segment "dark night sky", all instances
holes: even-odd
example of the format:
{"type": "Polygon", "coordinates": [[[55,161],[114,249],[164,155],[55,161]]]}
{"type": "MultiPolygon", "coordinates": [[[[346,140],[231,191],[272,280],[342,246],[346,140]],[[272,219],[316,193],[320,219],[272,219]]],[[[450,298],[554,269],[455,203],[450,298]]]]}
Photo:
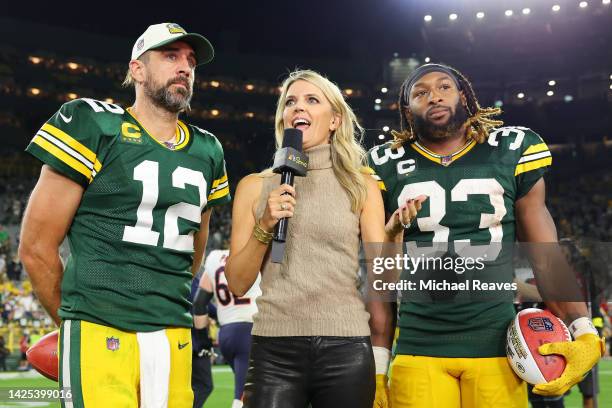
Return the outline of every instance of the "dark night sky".
{"type": "Polygon", "coordinates": [[[363,52],[375,58],[389,55],[398,48],[413,49],[411,43],[418,43],[418,23],[422,17],[411,11],[413,1],[403,0],[356,0],[244,1],[229,1],[169,2],[167,6],[151,6],[152,2],[82,1],[67,1],[42,3],[35,6],[30,2],[22,2],[23,6],[12,2],[11,6],[3,9],[2,16],[63,27],[82,29],[90,32],[125,37],[137,37],[149,24],[168,21],[177,22],[189,31],[201,32],[215,44],[222,41],[233,51],[252,54],[340,59],[363,52]]]}

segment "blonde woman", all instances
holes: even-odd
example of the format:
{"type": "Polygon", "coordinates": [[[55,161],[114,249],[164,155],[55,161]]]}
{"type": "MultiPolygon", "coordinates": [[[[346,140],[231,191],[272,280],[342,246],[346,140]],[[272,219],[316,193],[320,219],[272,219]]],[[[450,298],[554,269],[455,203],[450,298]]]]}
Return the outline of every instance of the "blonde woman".
{"type": "Polygon", "coordinates": [[[257,300],[258,311],[254,318],[252,345],[244,397],[245,408],[306,407],[309,403],[314,407],[372,407],[375,390],[375,366],[370,338],[369,315],[356,286],[360,239],[367,242],[401,241],[403,229],[400,222],[407,224],[417,211],[413,203],[398,210],[386,226],[383,201],[376,182],[363,171],[364,151],[358,140],[362,129],[337,86],[314,71],[303,70],[292,72],[283,84],[276,112],[275,129],[277,146],[281,146],[283,129],[293,127],[303,131],[303,148],[309,158],[307,177],[296,178],[295,187],[280,184],[280,176],[267,171],[245,177],[237,187],[233,209],[230,254],[225,271],[230,289],[237,296],[244,296],[262,270],[261,295],[257,300]],[[269,263],[270,242],[275,225],[283,217],[290,218],[285,256],[281,264],[269,263]]]}

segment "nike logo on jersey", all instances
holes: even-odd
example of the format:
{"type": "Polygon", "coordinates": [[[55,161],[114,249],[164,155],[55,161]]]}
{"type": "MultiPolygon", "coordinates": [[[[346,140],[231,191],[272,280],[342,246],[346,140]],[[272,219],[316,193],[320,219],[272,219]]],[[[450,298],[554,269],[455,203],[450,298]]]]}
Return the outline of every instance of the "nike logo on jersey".
{"type": "Polygon", "coordinates": [[[64,116],[60,111],[59,113],[60,117],[64,120],[65,123],[70,123],[72,119],[72,116],[68,117],[64,116]]]}
{"type": "Polygon", "coordinates": [[[179,340],[178,345],[179,350],[180,350],[186,347],[189,343],[190,342],[187,342],[183,344],[179,343],[181,342],[179,340]]]}

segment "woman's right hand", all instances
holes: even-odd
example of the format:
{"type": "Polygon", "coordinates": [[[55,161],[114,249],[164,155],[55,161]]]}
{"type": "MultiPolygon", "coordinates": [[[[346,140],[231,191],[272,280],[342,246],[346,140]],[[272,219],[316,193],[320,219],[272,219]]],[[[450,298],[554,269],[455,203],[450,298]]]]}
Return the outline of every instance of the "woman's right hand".
{"type": "Polygon", "coordinates": [[[281,218],[290,218],[293,216],[296,203],[295,196],[295,191],[294,187],[287,184],[283,184],[271,191],[268,197],[267,204],[263,214],[259,221],[260,227],[269,232],[272,232],[275,226],[281,218]]]}
{"type": "Polygon", "coordinates": [[[392,215],[385,226],[385,231],[388,236],[392,238],[398,237],[399,235],[403,235],[404,230],[409,227],[412,222],[417,218],[417,213],[421,210],[423,202],[427,200],[428,197],[424,195],[420,195],[413,199],[407,199],[404,204],[397,209],[392,215]]]}

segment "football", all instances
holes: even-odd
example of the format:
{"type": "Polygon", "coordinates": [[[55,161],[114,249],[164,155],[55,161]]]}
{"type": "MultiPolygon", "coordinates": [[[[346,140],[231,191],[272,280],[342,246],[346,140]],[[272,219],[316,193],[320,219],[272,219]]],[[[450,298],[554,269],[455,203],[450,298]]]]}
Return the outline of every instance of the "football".
{"type": "Polygon", "coordinates": [[[571,341],[570,333],[564,323],[549,311],[535,308],[530,308],[520,311],[508,327],[506,351],[509,362],[516,374],[525,381],[534,385],[545,383],[556,379],[563,373],[566,364],[563,356],[557,355],[542,356],[538,351],[538,347],[543,344],[556,342],[571,341]]]}
{"type": "Polygon", "coordinates": [[[26,352],[26,356],[28,361],[39,373],[48,378],[55,381],[58,381],[59,366],[58,355],[58,339],[59,331],[56,330],[44,336],[36,343],[29,348],[26,352]]]}

